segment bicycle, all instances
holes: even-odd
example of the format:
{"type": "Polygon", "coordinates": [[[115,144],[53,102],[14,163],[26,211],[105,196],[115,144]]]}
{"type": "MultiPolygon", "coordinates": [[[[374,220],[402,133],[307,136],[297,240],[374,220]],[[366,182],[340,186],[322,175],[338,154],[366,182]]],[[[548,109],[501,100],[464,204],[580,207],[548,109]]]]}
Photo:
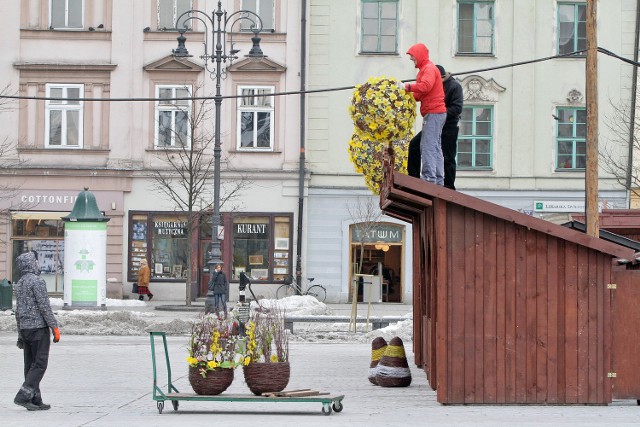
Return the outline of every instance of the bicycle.
{"type": "Polygon", "coordinates": [[[276,292],[276,298],[279,299],[295,295],[310,295],[314,297],[320,302],[324,302],[326,298],[326,291],[325,287],[319,284],[309,286],[310,283],[313,282],[314,278],[307,278],[308,283],[306,291],[303,292],[300,286],[296,282],[292,276],[288,276],[283,285],[278,288],[276,292]]]}

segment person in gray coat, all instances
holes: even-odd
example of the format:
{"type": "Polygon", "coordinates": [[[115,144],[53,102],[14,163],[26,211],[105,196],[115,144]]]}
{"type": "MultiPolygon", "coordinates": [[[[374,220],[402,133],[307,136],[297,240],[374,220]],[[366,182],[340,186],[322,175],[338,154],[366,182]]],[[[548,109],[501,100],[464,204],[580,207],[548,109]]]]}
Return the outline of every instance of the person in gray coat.
{"type": "Polygon", "coordinates": [[[15,404],[22,406],[31,411],[50,409],[50,405],[43,403],[40,391],[40,383],[47,369],[51,337],[52,332],[54,344],[60,340],[60,333],[57,322],[51,308],[45,281],[39,276],[40,272],[37,261],[33,253],[27,252],[17,257],[16,263],[21,273],[21,277],[15,285],[16,303],[16,310],[15,315],[18,332],[17,347],[23,350],[24,362],[24,381],[14,400],[15,404]]]}

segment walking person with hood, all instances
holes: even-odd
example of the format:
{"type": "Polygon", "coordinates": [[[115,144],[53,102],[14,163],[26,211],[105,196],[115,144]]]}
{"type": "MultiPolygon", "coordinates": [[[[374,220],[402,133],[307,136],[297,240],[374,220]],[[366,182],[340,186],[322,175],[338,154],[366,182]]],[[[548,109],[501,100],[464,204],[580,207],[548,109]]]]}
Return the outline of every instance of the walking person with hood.
{"type": "Polygon", "coordinates": [[[444,160],[440,141],[442,129],[446,118],[447,111],[444,100],[444,91],[440,72],[434,63],[430,61],[428,48],[421,42],[410,47],[407,52],[418,71],[415,83],[408,83],[404,85],[405,90],[412,93],[416,101],[420,102],[420,112],[423,117],[422,134],[420,141],[420,150],[422,163],[420,176],[423,180],[444,186],[444,160]]]}
{"type": "Polygon", "coordinates": [[[140,267],[138,271],[138,281],[137,279],[139,299],[141,301],[143,301],[144,295],[148,295],[148,299],[150,302],[154,295],[150,292],[149,288],[150,278],[150,269],[148,263],[146,259],[142,259],[140,262],[140,267]]]}
{"type": "Polygon", "coordinates": [[[213,292],[214,300],[214,305],[213,309],[216,314],[223,310],[225,318],[227,317],[227,307],[226,303],[229,289],[229,285],[225,274],[222,270],[222,264],[216,264],[213,274],[212,274],[208,283],[208,290],[213,292]]]}
{"type": "MultiPolygon", "coordinates": [[[[440,72],[443,84],[445,96],[445,104],[447,113],[441,136],[441,145],[444,161],[444,187],[455,190],[457,139],[459,130],[458,125],[459,120],[462,113],[464,96],[462,87],[456,79],[440,65],[436,65],[440,72]]],[[[422,133],[420,132],[412,138],[409,144],[407,165],[408,175],[420,178],[420,141],[422,133]]]]}
{"type": "Polygon", "coordinates": [[[32,252],[26,252],[17,257],[16,264],[22,275],[15,286],[16,300],[16,310],[15,315],[18,332],[17,347],[23,350],[24,362],[24,382],[14,399],[15,404],[22,406],[31,411],[50,409],[50,405],[43,403],[40,388],[40,384],[48,365],[51,336],[53,332],[53,342],[57,343],[60,339],[60,330],[51,308],[45,280],[39,277],[40,272],[36,258],[32,252]]]}

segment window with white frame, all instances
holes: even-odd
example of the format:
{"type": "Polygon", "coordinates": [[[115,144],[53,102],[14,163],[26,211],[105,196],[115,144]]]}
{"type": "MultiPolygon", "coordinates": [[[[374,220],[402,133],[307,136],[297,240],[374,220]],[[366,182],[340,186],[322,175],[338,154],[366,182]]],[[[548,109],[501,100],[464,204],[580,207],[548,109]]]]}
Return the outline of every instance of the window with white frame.
{"type": "MultiPolygon", "coordinates": [[[[586,5],[583,1],[579,3],[558,3],[558,54],[565,54],[580,50],[586,49],[586,5]]],[[[578,55],[587,55],[584,52],[578,55]]]]}
{"type": "Polygon", "coordinates": [[[46,98],[56,98],[45,100],[45,147],[50,148],[82,148],[83,144],[83,102],[78,99],[84,97],[84,85],[80,84],[46,84],[46,98]]]}
{"type": "MultiPolygon", "coordinates": [[[[275,30],[275,11],[274,4],[275,0],[242,0],[241,9],[250,11],[255,13],[260,17],[263,26],[263,30],[275,30]]],[[[252,26],[252,22],[246,19],[242,19],[240,24],[243,31],[250,31],[252,26]]],[[[249,16],[252,21],[253,17],[249,16]]]]}
{"type": "Polygon", "coordinates": [[[457,155],[457,169],[474,170],[492,170],[493,123],[493,106],[464,106],[461,115],[457,155]]]}
{"type": "Polygon", "coordinates": [[[361,0],[361,53],[397,53],[398,8],[398,0],[361,0]]]}
{"type": "Polygon", "coordinates": [[[584,169],[586,164],[586,108],[562,107],[557,109],[556,144],[556,170],[567,170],[584,169]]]}
{"type": "Polygon", "coordinates": [[[458,23],[457,38],[457,54],[477,54],[492,55],[494,42],[493,38],[494,32],[494,4],[493,0],[488,1],[464,0],[458,0],[457,5],[457,19],[458,23]]]}
{"type": "Polygon", "coordinates": [[[192,5],[191,0],[157,0],[158,28],[164,30],[169,29],[184,28],[184,22],[187,17],[183,17],[180,23],[176,24],[178,17],[185,12],[192,9],[192,5]]]}
{"type": "Polygon", "coordinates": [[[155,112],[155,148],[173,148],[190,147],[190,135],[191,99],[175,99],[178,98],[189,98],[191,95],[191,86],[177,85],[156,85],[156,98],[160,99],[156,101],[155,112]]]}
{"type": "Polygon", "coordinates": [[[50,0],[49,7],[50,5],[50,27],[56,29],[83,29],[83,18],[84,0],[50,0]]]}
{"type": "Polygon", "coordinates": [[[274,98],[268,94],[274,94],[275,88],[271,86],[238,86],[238,93],[239,97],[237,102],[238,114],[238,149],[247,150],[273,150],[274,98]]]}

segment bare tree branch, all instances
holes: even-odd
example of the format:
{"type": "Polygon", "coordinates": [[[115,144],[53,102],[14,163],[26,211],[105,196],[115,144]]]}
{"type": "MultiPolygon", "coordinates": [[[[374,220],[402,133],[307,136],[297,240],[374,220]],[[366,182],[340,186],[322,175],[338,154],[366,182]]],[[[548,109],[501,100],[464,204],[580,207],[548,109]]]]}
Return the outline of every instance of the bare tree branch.
{"type": "Polygon", "coordinates": [[[629,144],[631,135],[632,153],[640,153],[640,121],[634,120],[632,125],[631,114],[638,116],[638,107],[635,112],[631,112],[630,103],[625,103],[617,104],[610,100],[610,105],[612,108],[612,112],[604,118],[604,123],[610,131],[611,138],[606,144],[602,145],[599,156],[603,170],[615,177],[616,181],[626,189],[630,191],[636,196],[640,196],[640,173],[637,162],[631,163],[631,170],[629,170],[629,144]]]}
{"type": "MultiPolygon", "coordinates": [[[[9,206],[8,201],[16,196],[20,188],[21,184],[19,177],[15,172],[27,165],[27,161],[22,158],[18,150],[18,141],[13,141],[7,136],[3,136],[0,141],[0,174],[2,177],[0,180],[0,226],[6,225],[11,220],[10,209],[16,206],[9,206]]],[[[14,95],[16,91],[12,91],[8,84],[0,92],[0,114],[14,110],[16,107],[14,99],[5,98],[3,95],[14,95]]],[[[7,243],[0,239],[0,244],[7,243]]]]}
{"type": "MultiPolygon", "coordinates": [[[[148,169],[148,174],[152,181],[151,189],[156,192],[163,198],[173,203],[176,209],[187,213],[188,234],[187,239],[191,243],[193,234],[201,222],[210,215],[202,215],[201,212],[210,210],[213,203],[212,179],[215,168],[213,149],[215,144],[214,135],[204,125],[212,112],[207,100],[202,100],[192,106],[190,110],[181,109],[188,124],[188,136],[176,129],[170,129],[171,135],[175,142],[175,146],[157,149],[155,155],[163,162],[163,168],[148,169]]],[[[248,180],[244,177],[221,185],[220,206],[233,203],[239,198],[240,194],[249,184],[248,180]]],[[[190,266],[186,282],[186,304],[191,306],[191,281],[197,262],[193,255],[191,246],[189,243],[187,257],[190,266]]],[[[201,87],[196,87],[193,92],[195,96],[201,87]]]]}

